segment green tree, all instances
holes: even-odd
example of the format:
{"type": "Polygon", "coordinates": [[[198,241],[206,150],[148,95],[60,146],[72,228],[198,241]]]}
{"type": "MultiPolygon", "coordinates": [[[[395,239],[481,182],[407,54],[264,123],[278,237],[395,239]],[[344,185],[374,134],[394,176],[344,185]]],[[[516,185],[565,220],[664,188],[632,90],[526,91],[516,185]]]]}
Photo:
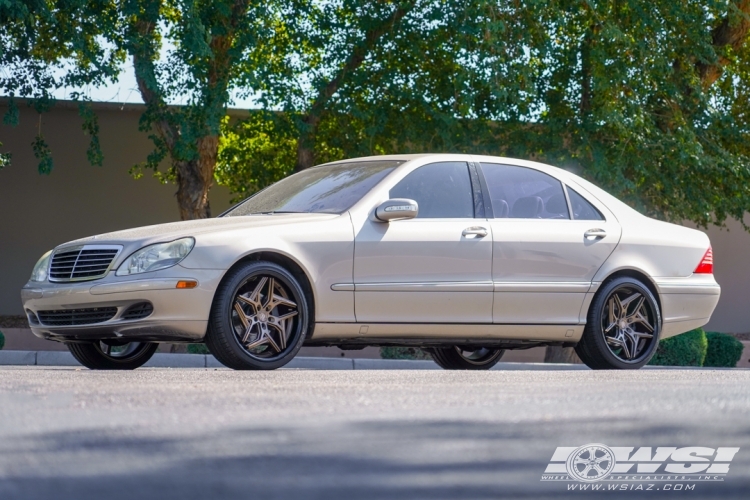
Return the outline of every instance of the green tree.
{"type": "MultiPolygon", "coordinates": [[[[176,181],[180,214],[183,219],[210,217],[208,194],[214,179],[221,123],[233,91],[253,93],[255,71],[259,65],[273,65],[280,50],[274,45],[285,41],[277,22],[276,3],[245,0],[71,0],[59,3],[49,0],[3,0],[0,4],[0,63],[6,71],[0,78],[0,89],[12,99],[5,123],[17,123],[16,97],[30,97],[40,113],[54,104],[53,91],[65,87],[95,86],[117,78],[127,60],[133,64],[138,89],[146,107],[140,122],[141,129],[149,133],[155,149],[140,167],[154,170],[162,179],[176,181]],[[158,171],[163,161],[168,161],[168,171],[158,171]]],[[[98,126],[84,95],[77,93],[72,97],[80,102],[85,131],[93,137],[88,157],[93,164],[102,164],[102,156],[98,146],[98,126]]],[[[52,167],[52,154],[40,134],[32,145],[40,161],[40,172],[49,173],[52,167]]]]}
{"type": "MultiPolygon", "coordinates": [[[[750,203],[748,159],[750,56],[748,40],[750,1],[602,1],[560,0],[543,4],[529,0],[510,4],[490,2],[408,2],[371,7],[362,2],[344,1],[311,6],[302,17],[283,19],[293,57],[283,73],[267,79],[261,91],[266,108],[281,109],[295,126],[297,145],[294,169],[346,156],[416,151],[487,153],[543,160],[578,172],[647,214],[669,220],[691,220],[703,225],[723,223],[728,216],[741,220],[750,203]]],[[[252,136],[254,128],[235,123],[234,138],[240,142],[252,136]]],[[[290,128],[278,128],[279,147],[289,147],[290,128]]],[[[275,172],[291,172],[286,152],[275,172]]],[[[231,175],[224,180],[235,189],[231,175]]]]}

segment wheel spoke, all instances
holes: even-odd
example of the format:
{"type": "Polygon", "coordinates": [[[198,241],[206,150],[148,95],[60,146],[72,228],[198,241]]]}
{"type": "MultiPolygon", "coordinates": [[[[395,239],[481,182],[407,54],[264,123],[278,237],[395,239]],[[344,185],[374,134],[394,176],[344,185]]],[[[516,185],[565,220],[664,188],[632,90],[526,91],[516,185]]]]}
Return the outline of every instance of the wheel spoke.
{"type": "Polygon", "coordinates": [[[274,294],[272,297],[271,302],[265,307],[270,310],[271,310],[277,306],[282,305],[292,308],[296,308],[297,304],[290,300],[281,296],[274,294]]]}
{"type": "Polygon", "coordinates": [[[264,276],[259,281],[249,298],[250,303],[260,305],[260,295],[264,286],[268,280],[268,278],[264,276]]]}
{"type": "Polygon", "coordinates": [[[249,305],[253,308],[253,312],[257,312],[260,308],[261,306],[259,302],[258,301],[254,301],[249,298],[242,296],[244,295],[239,295],[238,294],[237,299],[238,302],[242,302],[249,305]]]}
{"type": "Polygon", "coordinates": [[[274,350],[275,349],[277,353],[280,353],[283,349],[279,347],[267,330],[264,333],[264,334],[268,342],[271,346],[274,350]]]}
{"type": "Polygon", "coordinates": [[[268,326],[275,329],[279,333],[279,337],[281,350],[284,350],[286,347],[286,332],[282,325],[275,323],[268,322],[268,326]]]}
{"type": "Polygon", "coordinates": [[[246,344],[246,349],[249,350],[264,344],[268,342],[268,338],[266,337],[261,333],[261,334],[258,339],[250,343],[246,344]]]}
{"type": "Polygon", "coordinates": [[[640,314],[639,313],[643,306],[645,301],[645,297],[641,296],[633,309],[633,313],[626,316],[626,318],[625,318],[628,323],[632,323],[634,320],[637,314],[640,314]]]}
{"type": "Polygon", "coordinates": [[[268,285],[265,305],[264,303],[262,307],[267,310],[273,309],[273,307],[270,307],[276,286],[276,282],[275,278],[269,278],[268,280],[269,284],[268,285]]]}
{"type": "MultiPolygon", "coordinates": [[[[615,309],[616,307],[616,295],[609,299],[608,304],[608,320],[611,326],[617,323],[617,313],[615,309]]],[[[608,330],[612,327],[610,326],[607,330],[608,330]]]]}
{"type": "Polygon", "coordinates": [[[275,319],[276,322],[280,323],[288,319],[297,315],[298,311],[295,310],[283,315],[279,316],[272,316],[271,318],[275,319]]]}
{"type": "Polygon", "coordinates": [[[250,324],[246,327],[244,335],[242,339],[242,343],[246,343],[252,334],[253,332],[252,333],[253,326],[257,325],[254,321],[252,324],[250,324]]]}
{"type": "MultiPolygon", "coordinates": [[[[247,316],[240,304],[237,300],[234,305],[234,309],[235,309],[241,322],[246,329],[249,328],[250,324],[247,316]]],[[[239,297],[237,298],[241,299],[243,298],[239,297]]]]}
{"type": "Polygon", "coordinates": [[[639,294],[641,293],[635,292],[633,294],[628,297],[624,300],[621,301],[621,305],[623,309],[624,310],[620,313],[622,317],[626,317],[629,304],[643,295],[639,294]]]}
{"type": "Polygon", "coordinates": [[[652,326],[645,316],[640,311],[638,312],[637,312],[634,318],[633,323],[638,323],[642,324],[645,328],[649,330],[649,332],[653,332],[654,330],[652,326]]]}

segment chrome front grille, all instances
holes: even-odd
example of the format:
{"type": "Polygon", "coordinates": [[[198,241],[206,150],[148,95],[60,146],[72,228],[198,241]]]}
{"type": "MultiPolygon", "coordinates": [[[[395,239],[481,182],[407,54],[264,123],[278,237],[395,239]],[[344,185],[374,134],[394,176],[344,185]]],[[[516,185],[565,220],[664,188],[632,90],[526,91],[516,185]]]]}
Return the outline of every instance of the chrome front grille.
{"type": "Polygon", "coordinates": [[[62,326],[85,325],[100,323],[107,321],[113,318],[117,312],[117,307],[101,307],[99,308],[76,309],[64,310],[52,310],[38,311],[37,315],[41,323],[48,326],[62,326]]]}
{"type": "Polygon", "coordinates": [[[109,270],[113,261],[123,247],[110,245],[86,245],[82,246],[62,249],[54,252],[50,266],[49,280],[53,282],[62,282],[94,280],[105,276],[109,270]]]}

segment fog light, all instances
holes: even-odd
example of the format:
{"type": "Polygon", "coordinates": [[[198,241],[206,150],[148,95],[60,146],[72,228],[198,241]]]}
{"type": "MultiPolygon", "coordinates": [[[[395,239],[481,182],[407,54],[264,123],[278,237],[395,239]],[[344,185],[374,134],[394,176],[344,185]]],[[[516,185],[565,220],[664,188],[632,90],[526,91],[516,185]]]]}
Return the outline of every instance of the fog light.
{"type": "Polygon", "coordinates": [[[177,282],[176,287],[178,289],[191,289],[197,287],[198,284],[197,281],[189,280],[181,280],[177,282]]]}

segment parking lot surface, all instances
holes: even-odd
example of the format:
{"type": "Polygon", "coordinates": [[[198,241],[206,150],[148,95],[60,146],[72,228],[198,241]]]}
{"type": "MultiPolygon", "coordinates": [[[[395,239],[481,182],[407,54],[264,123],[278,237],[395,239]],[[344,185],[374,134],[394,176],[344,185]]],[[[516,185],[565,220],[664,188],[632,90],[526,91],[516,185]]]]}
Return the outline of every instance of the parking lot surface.
{"type": "Polygon", "coordinates": [[[405,370],[371,371],[280,370],[273,372],[236,372],[223,369],[142,369],[132,372],[96,372],[83,369],[44,367],[3,367],[0,371],[0,499],[86,499],[329,498],[449,499],[460,498],[642,498],[748,498],[750,487],[750,370],[645,370],[630,372],[599,372],[579,370],[463,372],[405,370]],[[615,447],[740,447],[723,482],[696,482],[690,491],[665,492],[665,482],[657,482],[654,491],[570,492],[569,483],[540,480],[557,446],[574,447],[596,442],[615,447]]]}

